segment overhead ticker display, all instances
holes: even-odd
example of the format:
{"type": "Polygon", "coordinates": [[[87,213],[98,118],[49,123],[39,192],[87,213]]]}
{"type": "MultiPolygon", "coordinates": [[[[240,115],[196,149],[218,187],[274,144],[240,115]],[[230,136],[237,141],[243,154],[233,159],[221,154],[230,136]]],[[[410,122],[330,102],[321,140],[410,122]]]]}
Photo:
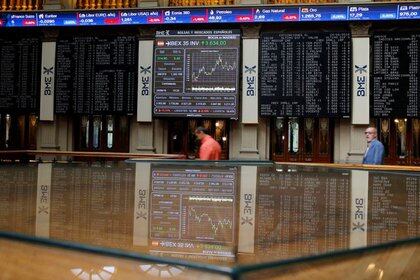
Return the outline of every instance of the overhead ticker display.
{"type": "Polygon", "coordinates": [[[371,99],[373,106],[371,106],[371,115],[374,117],[420,117],[420,69],[420,32],[409,32],[387,33],[383,32],[373,34],[372,40],[373,52],[373,87],[371,99]]]}
{"type": "Polygon", "coordinates": [[[0,39],[0,112],[11,113],[21,112],[30,113],[37,113],[39,110],[39,80],[41,64],[41,41],[39,37],[14,37],[8,36],[0,39]]]}
{"type": "Polygon", "coordinates": [[[179,30],[177,31],[158,31],[156,35],[154,57],[153,114],[158,117],[174,116],[185,117],[217,117],[237,119],[238,113],[238,92],[239,70],[240,30],[179,30]]]}
{"type": "Polygon", "coordinates": [[[297,33],[262,32],[260,42],[260,82],[261,86],[260,111],[260,116],[317,117],[350,117],[351,80],[351,36],[349,32],[297,33]]]}
{"type": "Polygon", "coordinates": [[[56,79],[55,112],[59,114],[73,113],[78,114],[97,114],[101,113],[120,114],[134,114],[137,90],[137,63],[138,41],[135,36],[70,36],[58,38],[56,52],[56,79]]]}
{"type": "Polygon", "coordinates": [[[269,6],[247,7],[233,7],[170,9],[139,9],[100,11],[84,11],[78,12],[74,11],[52,12],[0,12],[0,27],[25,27],[48,26],[94,26],[125,25],[172,24],[229,23],[268,22],[329,21],[355,21],[388,20],[413,20],[420,19],[420,3],[413,3],[365,4],[358,5],[354,3],[349,4],[323,5],[269,6]]]}

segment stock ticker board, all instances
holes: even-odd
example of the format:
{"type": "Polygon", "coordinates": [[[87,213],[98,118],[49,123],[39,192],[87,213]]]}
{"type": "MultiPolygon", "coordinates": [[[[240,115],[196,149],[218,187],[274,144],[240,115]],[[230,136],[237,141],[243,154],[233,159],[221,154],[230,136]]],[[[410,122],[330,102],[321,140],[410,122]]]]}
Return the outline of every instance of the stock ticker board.
{"type": "Polygon", "coordinates": [[[383,32],[381,33],[375,33],[372,37],[373,65],[373,87],[371,99],[373,106],[371,106],[371,115],[374,117],[420,117],[420,68],[420,32],[399,32],[397,33],[383,32]]]}
{"type": "Polygon", "coordinates": [[[154,83],[153,110],[154,116],[161,117],[171,116],[188,117],[219,117],[237,119],[238,115],[238,92],[240,41],[240,30],[179,30],[177,31],[158,31],[156,34],[154,56],[154,83]]]}
{"type": "Polygon", "coordinates": [[[71,26],[98,26],[121,25],[178,24],[225,23],[244,23],[255,22],[259,23],[284,22],[355,21],[400,20],[420,20],[420,4],[413,1],[399,4],[393,3],[351,4],[317,5],[273,6],[239,7],[185,8],[159,9],[127,9],[107,11],[50,11],[30,12],[26,11],[20,12],[0,12],[0,27],[48,27],[71,26]]]}
{"type": "Polygon", "coordinates": [[[39,110],[39,80],[41,64],[41,41],[40,37],[15,37],[10,35],[6,38],[0,38],[0,113],[37,113],[39,110]]]}
{"type": "Polygon", "coordinates": [[[314,117],[321,116],[336,117],[350,117],[351,95],[351,36],[349,32],[297,33],[262,32],[260,42],[260,116],[314,117]]]}
{"type": "Polygon", "coordinates": [[[138,41],[135,36],[85,36],[66,36],[58,38],[56,52],[56,76],[55,113],[60,114],[74,113],[79,114],[97,114],[101,113],[118,114],[134,114],[137,90],[137,73],[138,41]]]}

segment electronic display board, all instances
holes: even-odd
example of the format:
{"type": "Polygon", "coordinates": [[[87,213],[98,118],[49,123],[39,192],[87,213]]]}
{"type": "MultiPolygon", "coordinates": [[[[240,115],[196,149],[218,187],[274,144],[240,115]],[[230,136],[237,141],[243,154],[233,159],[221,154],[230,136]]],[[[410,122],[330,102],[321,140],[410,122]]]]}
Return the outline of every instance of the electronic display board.
{"type": "Polygon", "coordinates": [[[336,250],[348,248],[350,235],[351,195],[351,173],[347,171],[335,171],[328,169],[309,167],[296,168],[296,166],[281,166],[277,166],[277,172],[273,172],[271,168],[258,168],[256,204],[255,247],[256,253],[283,258],[292,258],[315,254],[320,254],[336,250]]]}
{"type": "Polygon", "coordinates": [[[420,111],[420,32],[416,32],[375,32],[372,37],[373,67],[373,83],[371,101],[371,117],[420,117],[420,111]]]}
{"type": "Polygon", "coordinates": [[[133,198],[134,170],[128,166],[106,165],[95,163],[91,165],[77,164],[57,164],[52,167],[51,184],[49,231],[50,238],[80,242],[86,242],[96,245],[128,249],[132,248],[133,216],[133,198]]]}
{"type": "Polygon", "coordinates": [[[238,119],[238,86],[239,76],[240,30],[185,30],[167,31],[158,31],[156,34],[154,59],[153,115],[159,117],[173,116],[186,117],[212,117],[238,119]]]}
{"type": "Polygon", "coordinates": [[[313,32],[301,33],[262,32],[260,42],[260,116],[318,117],[323,116],[333,117],[335,116],[350,117],[351,80],[351,36],[349,32],[329,32],[319,33],[313,32]]]}
{"type": "Polygon", "coordinates": [[[417,237],[420,233],[420,209],[419,205],[420,187],[420,176],[415,173],[403,173],[397,174],[369,171],[369,192],[368,215],[368,225],[367,244],[380,244],[391,241],[417,237]]]}
{"type": "Polygon", "coordinates": [[[152,252],[171,253],[186,253],[198,255],[225,257],[234,257],[236,212],[236,194],[237,167],[219,168],[203,167],[199,169],[195,168],[156,165],[152,165],[151,172],[150,213],[149,247],[152,252]]]}
{"type": "Polygon", "coordinates": [[[0,112],[11,113],[21,112],[22,113],[37,113],[39,110],[39,82],[41,63],[41,41],[39,37],[29,37],[25,36],[21,37],[7,35],[0,39],[0,112]]]}
{"type": "Polygon", "coordinates": [[[74,113],[79,114],[133,114],[135,109],[137,90],[137,73],[138,41],[135,36],[108,35],[106,36],[76,36],[60,37],[57,42],[56,52],[55,113],[60,114],[74,113]]]}
{"type": "Polygon", "coordinates": [[[364,4],[351,3],[347,4],[339,3],[332,5],[306,5],[308,4],[285,6],[228,7],[190,8],[132,9],[127,9],[92,11],[62,11],[58,12],[52,11],[31,12],[26,11],[0,12],[0,27],[70,26],[99,26],[122,25],[196,24],[209,23],[230,23],[269,22],[297,22],[301,21],[308,22],[321,21],[325,22],[346,21],[365,21],[416,20],[420,19],[420,4],[415,2],[406,2],[401,4],[393,3],[380,3],[364,4]]]}

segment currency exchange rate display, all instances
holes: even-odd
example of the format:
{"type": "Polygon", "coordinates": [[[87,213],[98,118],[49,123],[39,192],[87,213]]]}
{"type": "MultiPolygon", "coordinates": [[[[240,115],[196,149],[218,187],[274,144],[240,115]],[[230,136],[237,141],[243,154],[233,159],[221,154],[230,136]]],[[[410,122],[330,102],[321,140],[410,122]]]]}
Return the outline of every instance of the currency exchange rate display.
{"type": "Polygon", "coordinates": [[[260,116],[295,117],[350,117],[351,93],[351,36],[349,32],[297,33],[263,32],[260,41],[260,83],[261,87],[260,104],[260,116]]]}
{"type": "Polygon", "coordinates": [[[137,73],[138,41],[135,36],[87,35],[85,36],[64,36],[59,38],[57,42],[56,59],[56,79],[55,112],[61,114],[134,114],[137,91],[137,73]]]}
{"type": "Polygon", "coordinates": [[[375,33],[372,38],[373,62],[373,93],[371,97],[372,106],[371,107],[371,116],[376,117],[420,117],[420,68],[420,32],[399,32],[397,33],[383,32],[381,33],[375,33]]]}
{"type": "Polygon", "coordinates": [[[364,3],[335,3],[331,5],[309,5],[305,2],[301,5],[285,6],[271,6],[213,7],[181,8],[131,9],[126,9],[70,11],[16,11],[0,12],[0,27],[46,27],[69,26],[98,26],[176,24],[231,23],[245,23],[256,22],[260,23],[279,22],[327,22],[350,21],[379,21],[402,20],[420,20],[420,4],[415,1],[400,3],[374,3],[370,4],[364,3]]]}
{"type": "Polygon", "coordinates": [[[212,117],[238,119],[238,95],[240,36],[239,30],[179,30],[177,31],[158,31],[156,35],[154,59],[154,83],[153,110],[154,116],[161,117],[177,116],[182,117],[212,117]]]}
{"type": "Polygon", "coordinates": [[[41,67],[41,41],[39,37],[31,36],[22,36],[22,37],[6,35],[0,38],[0,113],[37,113],[39,110],[39,79],[41,67]]]}

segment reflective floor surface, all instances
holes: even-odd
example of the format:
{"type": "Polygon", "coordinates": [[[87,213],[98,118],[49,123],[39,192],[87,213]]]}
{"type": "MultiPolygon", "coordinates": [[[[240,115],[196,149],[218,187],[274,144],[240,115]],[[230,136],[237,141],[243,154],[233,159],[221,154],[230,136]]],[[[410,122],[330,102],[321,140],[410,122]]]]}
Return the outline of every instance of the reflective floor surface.
{"type": "Polygon", "coordinates": [[[0,164],[0,238],[0,279],[59,279],[103,279],[176,278],[229,278],[328,279],[332,275],[336,278],[361,279],[416,279],[420,271],[420,252],[418,238],[420,234],[420,174],[412,172],[388,172],[267,164],[219,164],[199,162],[141,162],[133,163],[82,163],[0,164]],[[37,271],[29,276],[24,275],[32,270],[37,271]]]}

